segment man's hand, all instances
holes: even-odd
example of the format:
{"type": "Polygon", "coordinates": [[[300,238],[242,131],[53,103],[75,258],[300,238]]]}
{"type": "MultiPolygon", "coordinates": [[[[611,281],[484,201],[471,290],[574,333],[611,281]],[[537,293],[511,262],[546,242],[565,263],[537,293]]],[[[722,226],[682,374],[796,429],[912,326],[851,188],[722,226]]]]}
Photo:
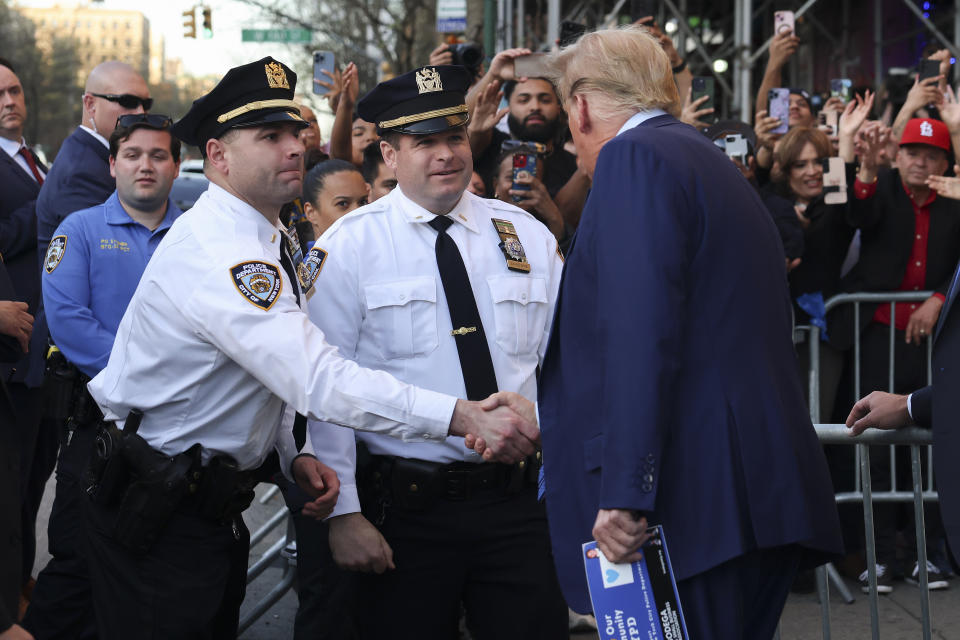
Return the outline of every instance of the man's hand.
{"type": "Polygon", "coordinates": [[[465,436],[465,445],[483,456],[484,460],[502,462],[510,464],[517,462],[533,454],[539,441],[540,435],[535,419],[531,417],[533,413],[532,403],[524,399],[530,408],[522,415],[507,406],[500,406],[498,402],[491,399],[501,394],[495,394],[481,403],[462,400],[457,401],[451,421],[449,435],[465,436]]]}
{"type": "Polygon", "coordinates": [[[563,237],[565,230],[563,218],[558,207],[541,181],[532,176],[518,176],[515,181],[516,183],[529,186],[527,190],[509,189],[509,195],[519,198],[516,202],[517,206],[532,213],[541,220],[558,240],[563,237]]]}
{"type": "Polygon", "coordinates": [[[24,353],[28,352],[29,342],[32,332],[34,317],[27,312],[28,307],[27,303],[14,301],[0,301],[0,334],[8,335],[16,339],[24,353]]]}
{"type": "Polygon", "coordinates": [[[939,108],[941,119],[947,126],[951,134],[960,133],[960,102],[952,88],[948,86],[943,97],[943,101],[939,108]]]}
{"type": "Polygon", "coordinates": [[[430,53],[428,63],[430,66],[445,65],[453,65],[453,54],[449,47],[446,43],[443,43],[438,46],[430,53]]]}
{"type": "Polygon", "coordinates": [[[891,130],[878,123],[875,127],[863,127],[858,136],[860,147],[860,160],[861,164],[858,176],[862,183],[870,184],[877,178],[877,171],[879,166],[889,161],[887,147],[891,134],[891,130]]]}
{"type": "Polygon", "coordinates": [[[312,456],[303,455],[295,458],[292,469],[294,478],[301,489],[315,499],[305,504],[302,511],[304,515],[320,520],[328,516],[334,509],[339,494],[340,482],[335,471],[312,456]]]}
{"type": "Polygon", "coordinates": [[[518,57],[531,54],[531,50],[524,48],[514,48],[505,50],[500,52],[492,59],[488,73],[491,76],[502,81],[517,80],[515,74],[514,59],[518,57]]]}
{"type": "Polygon", "coordinates": [[[900,112],[906,112],[912,115],[917,110],[924,107],[929,104],[935,104],[939,105],[942,101],[943,97],[938,84],[942,76],[938,76],[925,79],[921,82],[918,75],[912,87],[909,91],[904,105],[900,112]]]}
{"type": "Polygon", "coordinates": [[[491,131],[495,128],[497,124],[509,110],[508,108],[498,109],[503,93],[499,91],[500,83],[494,80],[478,94],[477,99],[468,129],[472,133],[481,133],[491,131]]]}
{"type": "Polygon", "coordinates": [[[592,533],[599,549],[610,562],[616,564],[633,562],[642,559],[642,554],[638,550],[649,537],[647,530],[647,522],[645,517],[636,518],[634,511],[619,509],[600,509],[595,522],[592,533]]]}
{"type": "Polygon", "coordinates": [[[782,68],[798,48],[800,41],[799,37],[792,32],[784,32],[775,34],[769,48],[769,56],[768,68],[777,69],[782,68]]]}
{"type": "MultiPolygon", "coordinates": [[[[954,177],[930,175],[926,180],[927,186],[934,190],[941,196],[960,200],[960,177],[954,177]]],[[[960,165],[954,165],[954,173],[958,176],[960,176],[960,165]]]]}
{"type": "Polygon", "coordinates": [[[878,391],[875,391],[856,402],[846,420],[846,426],[851,430],[850,435],[855,436],[859,435],[869,428],[888,429],[894,429],[909,425],[911,421],[907,408],[907,396],[878,391]]]}
{"type": "Polygon", "coordinates": [[[381,574],[390,569],[395,569],[392,550],[380,532],[361,513],[351,513],[333,518],[329,521],[329,545],[335,562],[341,569],[381,574]]]}
{"type": "Polygon", "coordinates": [[[907,344],[913,343],[920,345],[923,340],[931,336],[937,322],[943,303],[938,296],[931,296],[910,315],[905,332],[905,340],[907,344]]]}
{"type": "Polygon", "coordinates": [[[702,104],[710,99],[709,95],[700,96],[696,101],[691,101],[692,97],[692,87],[687,93],[683,106],[680,119],[681,121],[697,128],[707,128],[710,124],[700,120],[701,117],[714,113],[714,108],[701,109],[699,108],[702,104]]]}

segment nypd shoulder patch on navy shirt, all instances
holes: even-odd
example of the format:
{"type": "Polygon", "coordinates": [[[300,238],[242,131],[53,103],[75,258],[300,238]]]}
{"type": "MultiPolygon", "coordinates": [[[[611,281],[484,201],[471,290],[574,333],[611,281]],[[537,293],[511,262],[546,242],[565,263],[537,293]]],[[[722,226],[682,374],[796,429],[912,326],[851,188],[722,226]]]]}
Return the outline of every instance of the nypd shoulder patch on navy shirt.
{"type": "Polygon", "coordinates": [[[268,311],[274,304],[282,289],[282,280],[278,268],[268,263],[256,261],[242,262],[230,269],[234,283],[241,295],[254,305],[268,311]]]}
{"type": "Polygon", "coordinates": [[[47,274],[52,273],[59,264],[64,255],[67,242],[67,235],[57,235],[51,239],[44,261],[44,269],[47,274]]]}

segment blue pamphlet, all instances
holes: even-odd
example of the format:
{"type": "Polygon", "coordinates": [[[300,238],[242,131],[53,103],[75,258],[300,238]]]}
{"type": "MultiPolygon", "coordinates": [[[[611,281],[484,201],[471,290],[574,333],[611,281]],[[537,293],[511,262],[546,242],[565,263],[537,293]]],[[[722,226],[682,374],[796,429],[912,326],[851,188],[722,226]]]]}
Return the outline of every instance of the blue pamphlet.
{"type": "Polygon", "coordinates": [[[666,544],[661,526],[650,528],[651,536],[641,549],[644,558],[630,564],[614,564],[609,562],[598,548],[595,541],[585,543],[582,548],[588,585],[601,640],[689,640],[666,544]]]}

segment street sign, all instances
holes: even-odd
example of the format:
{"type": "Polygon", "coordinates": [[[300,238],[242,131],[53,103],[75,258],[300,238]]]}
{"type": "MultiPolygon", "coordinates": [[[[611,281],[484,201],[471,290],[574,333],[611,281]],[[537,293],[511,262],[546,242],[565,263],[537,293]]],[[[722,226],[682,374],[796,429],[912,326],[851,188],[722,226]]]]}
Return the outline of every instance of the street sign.
{"type": "Polygon", "coordinates": [[[436,30],[441,33],[460,33],[466,31],[467,13],[467,5],[466,0],[437,0],[437,25],[436,30]]]}
{"type": "Polygon", "coordinates": [[[310,43],[312,40],[312,31],[308,29],[242,29],[242,42],[270,42],[293,43],[310,43]]]}

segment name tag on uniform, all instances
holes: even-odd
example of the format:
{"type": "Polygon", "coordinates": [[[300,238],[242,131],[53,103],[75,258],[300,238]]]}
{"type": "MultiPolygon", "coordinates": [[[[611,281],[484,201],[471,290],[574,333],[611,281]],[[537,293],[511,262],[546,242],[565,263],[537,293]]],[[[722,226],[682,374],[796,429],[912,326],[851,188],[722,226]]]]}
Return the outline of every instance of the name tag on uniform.
{"type": "Polygon", "coordinates": [[[637,638],[653,640],[689,640],[662,528],[657,526],[650,529],[652,535],[642,548],[643,559],[629,564],[610,563],[598,548],[594,540],[581,546],[589,590],[600,638],[604,640],[631,640],[637,638]]]}
{"type": "Polygon", "coordinates": [[[505,256],[508,269],[526,273],[530,273],[531,267],[526,258],[525,253],[514,226],[510,221],[499,219],[491,219],[498,234],[501,240],[499,245],[505,256]]]}

